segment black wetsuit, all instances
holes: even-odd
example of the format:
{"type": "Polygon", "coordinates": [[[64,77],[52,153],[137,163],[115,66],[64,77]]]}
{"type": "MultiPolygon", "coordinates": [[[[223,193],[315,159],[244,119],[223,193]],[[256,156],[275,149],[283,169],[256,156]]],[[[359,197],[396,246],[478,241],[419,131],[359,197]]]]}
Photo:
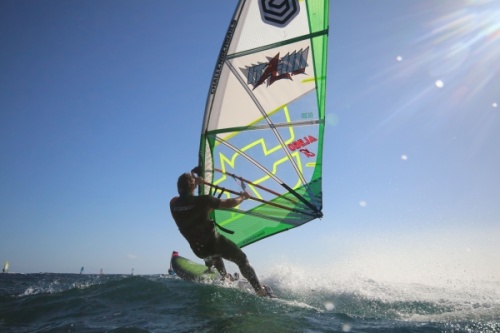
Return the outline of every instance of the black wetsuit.
{"type": "Polygon", "coordinates": [[[253,269],[250,265],[244,252],[233,242],[217,232],[214,223],[209,217],[209,212],[213,209],[219,208],[221,200],[212,196],[206,195],[197,196],[191,195],[172,198],[170,205],[171,213],[181,233],[189,243],[191,248],[196,256],[205,260],[208,264],[214,264],[217,269],[223,268],[225,275],[225,269],[221,258],[234,262],[239,268],[242,274],[252,285],[257,291],[261,287],[259,282],[253,269]]]}

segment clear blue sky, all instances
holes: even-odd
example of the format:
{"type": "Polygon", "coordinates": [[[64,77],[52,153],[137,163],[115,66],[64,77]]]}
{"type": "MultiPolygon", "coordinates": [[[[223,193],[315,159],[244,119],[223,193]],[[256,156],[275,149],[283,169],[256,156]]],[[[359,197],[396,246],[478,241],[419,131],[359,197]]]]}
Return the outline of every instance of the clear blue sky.
{"type": "MultiPolygon", "coordinates": [[[[176,177],[196,165],[200,130],[208,88],[221,43],[236,3],[231,1],[143,1],[115,0],[101,1],[0,1],[0,261],[9,260],[13,272],[78,272],[83,265],[88,273],[129,273],[133,266],[137,274],[166,273],[172,249],[188,257],[195,258],[170,217],[168,202],[176,193],[176,177]]],[[[270,272],[279,263],[320,266],[326,271],[343,266],[372,277],[398,276],[432,271],[440,277],[465,271],[500,280],[500,148],[500,2],[484,0],[347,0],[331,2],[327,111],[324,170],[324,218],[244,248],[258,273],[270,272]]]]}

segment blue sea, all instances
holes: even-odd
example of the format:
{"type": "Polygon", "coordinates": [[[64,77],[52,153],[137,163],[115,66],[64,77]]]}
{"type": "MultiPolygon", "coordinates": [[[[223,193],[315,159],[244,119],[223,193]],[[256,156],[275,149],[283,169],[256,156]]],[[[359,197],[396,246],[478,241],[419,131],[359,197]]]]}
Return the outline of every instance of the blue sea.
{"type": "Polygon", "coordinates": [[[169,275],[138,275],[38,274],[0,274],[0,332],[256,332],[260,333],[275,332],[500,332],[500,284],[496,282],[477,282],[459,283],[455,281],[443,286],[406,283],[385,283],[368,279],[354,278],[339,280],[334,277],[291,276],[285,272],[264,277],[263,281],[274,289],[277,299],[261,298],[234,285],[219,285],[190,282],[169,275]]]}

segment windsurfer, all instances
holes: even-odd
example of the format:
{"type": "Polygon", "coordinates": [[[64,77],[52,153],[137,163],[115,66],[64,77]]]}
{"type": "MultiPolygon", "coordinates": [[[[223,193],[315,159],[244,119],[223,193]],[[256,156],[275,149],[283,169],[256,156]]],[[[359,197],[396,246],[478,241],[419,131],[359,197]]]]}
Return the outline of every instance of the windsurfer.
{"type": "Polygon", "coordinates": [[[210,268],[214,266],[223,277],[230,277],[225,268],[223,260],[224,259],[234,262],[239,268],[241,273],[249,282],[259,296],[273,296],[270,287],[261,285],[253,268],[250,264],[245,253],[233,242],[219,233],[216,229],[214,223],[209,216],[211,210],[219,208],[232,208],[237,206],[250,196],[244,191],[237,198],[222,199],[207,195],[194,196],[194,192],[197,186],[203,182],[203,178],[195,175],[199,168],[194,168],[191,173],[184,173],[178,178],[177,185],[179,196],[173,198],[170,202],[170,207],[171,213],[181,233],[189,243],[195,255],[204,260],[207,267],[210,268]]]}

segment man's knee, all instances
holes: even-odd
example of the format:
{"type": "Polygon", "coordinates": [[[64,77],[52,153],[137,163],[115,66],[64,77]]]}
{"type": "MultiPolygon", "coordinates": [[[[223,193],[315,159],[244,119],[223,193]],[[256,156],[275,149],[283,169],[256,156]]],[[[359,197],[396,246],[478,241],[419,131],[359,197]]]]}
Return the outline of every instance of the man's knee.
{"type": "Polygon", "coordinates": [[[241,267],[249,265],[249,262],[246,255],[242,252],[232,260],[238,267],[241,267]]]}

